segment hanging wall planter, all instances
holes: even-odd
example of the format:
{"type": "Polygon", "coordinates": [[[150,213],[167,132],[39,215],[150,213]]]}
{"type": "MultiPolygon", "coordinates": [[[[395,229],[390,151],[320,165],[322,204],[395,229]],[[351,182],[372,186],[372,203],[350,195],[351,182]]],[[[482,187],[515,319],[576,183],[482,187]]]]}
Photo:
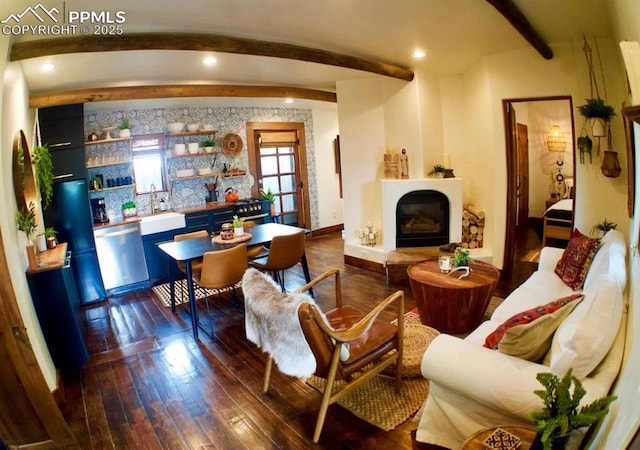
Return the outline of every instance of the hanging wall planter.
{"type": "Polygon", "coordinates": [[[618,160],[617,152],[610,150],[604,152],[601,168],[602,173],[607,177],[612,178],[616,178],[620,175],[621,171],[621,167],[618,160]]]}

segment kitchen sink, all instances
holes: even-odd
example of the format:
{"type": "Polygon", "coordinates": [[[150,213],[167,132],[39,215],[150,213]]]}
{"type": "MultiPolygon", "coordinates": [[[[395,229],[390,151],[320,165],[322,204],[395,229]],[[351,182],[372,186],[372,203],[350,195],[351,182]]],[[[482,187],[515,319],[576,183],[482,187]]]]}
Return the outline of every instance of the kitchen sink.
{"type": "Polygon", "coordinates": [[[171,212],[166,212],[143,217],[141,217],[140,226],[141,235],[148,235],[176,229],[184,228],[186,226],[185,215],[181,213],[171,212]]]}

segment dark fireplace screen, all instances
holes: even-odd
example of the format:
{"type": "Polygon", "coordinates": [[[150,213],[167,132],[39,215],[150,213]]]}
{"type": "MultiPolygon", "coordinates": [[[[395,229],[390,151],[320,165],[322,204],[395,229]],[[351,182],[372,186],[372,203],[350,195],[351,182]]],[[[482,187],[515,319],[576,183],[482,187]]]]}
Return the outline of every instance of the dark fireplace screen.
{"type": "Polygon", "coordinates": [[[438,246],[449,242],[449,229],[450,207],[448,197],[440,192],[432,190],[421,190],[407,193],[398,200],[396,211],[396,247],[438,246]]]}

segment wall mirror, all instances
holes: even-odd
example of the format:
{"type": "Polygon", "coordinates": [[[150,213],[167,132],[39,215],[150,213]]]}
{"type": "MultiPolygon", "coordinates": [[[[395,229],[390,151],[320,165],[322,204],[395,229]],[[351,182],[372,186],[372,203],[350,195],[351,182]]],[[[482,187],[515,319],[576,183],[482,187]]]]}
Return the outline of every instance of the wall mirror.
{"type": "Polygon", "coordinates": [[[14,137],[13,146],[13,179],[15,196],[18,210],[25,211],[29,210],[29,203],[37,201],[37,194],[30,150],[23,130],[19,130],[14,137]]]}

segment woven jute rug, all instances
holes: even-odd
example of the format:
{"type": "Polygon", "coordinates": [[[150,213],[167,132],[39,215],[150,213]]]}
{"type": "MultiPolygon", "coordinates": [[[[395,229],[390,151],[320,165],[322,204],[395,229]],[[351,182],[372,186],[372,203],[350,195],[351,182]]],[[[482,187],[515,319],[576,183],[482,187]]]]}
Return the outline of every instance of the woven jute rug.
{"type": "MultiPolygon", "coordinates": [[[[175,301],[177,306],[183,303],[188,303],[189,299],[188,294],[188,287],[185,280],[179,280],[175,282],[175,301]]],[[[165,283],[151,287],[153,291],[162,302],[164,306],[169,307],[171,306],[170,299],[171,292],[169,283],[165,283]]],[[[200,299],[205,297],[205,291],[209,296],[218,294],[217,290],[204,289],[199,287],[193,289],[194,291],[196,300],[200,299]]],[[[223,289],[219,292],[226,292],[232,288],[228,288],[227,289],[223,289]]],[[[240,282],[236,287],[236,288],[240,287],[240,282]]]]}
{"type": "MultiPolygon", "coordinates": [[[[420,365],[424,352],[429,344],[440,332],[432,328],[422,325],[416,310],[405,313],[405,331],[403,365],[403,380],[400,394],[395,391],[395,364],[384,370],[383,373],[374,377],[341,399],[337,403],[350,411],[358,417],[386,431],[393,429],[410,418],[422,405],[427,395],[429,387],[429,381],[421,376],[420,365]]],[[[307,379],[307,383],[319,391],[323,391],[327,380],[313,376],[307,379]]],[[[344,381],[337,381],[334,387],[334,392],[344,385],[344,381]]]]}
{"type": "MultiPolygon", "coordinates": [[[[421,407],[427,396],[429,385],[428,379],[420,378],[404,378],[399,395],[395,390],[395,378],[391,376],[377,375],[341,399],[337,403],[365,421],[385,431],[390,431],[407,420],[421,407]]],[[[308,384],[322,393],[327,380],[313,376],[306,380],[308,384]]],[[[343,385],[343,381],[335,382],[334,391],[343,385]]]]}

